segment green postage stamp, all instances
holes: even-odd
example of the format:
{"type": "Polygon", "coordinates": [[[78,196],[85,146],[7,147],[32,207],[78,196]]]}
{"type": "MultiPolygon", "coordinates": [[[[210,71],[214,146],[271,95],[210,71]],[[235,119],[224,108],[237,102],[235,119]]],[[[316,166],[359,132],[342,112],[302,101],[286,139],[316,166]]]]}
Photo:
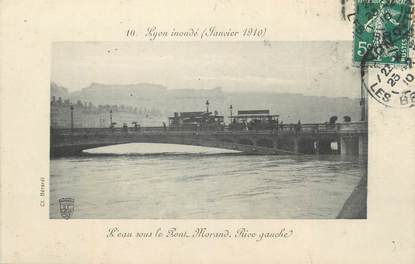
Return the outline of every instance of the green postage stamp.
{"type": "Polygon", "coordinates": [[[356,9],[355,18],[353,60],[356,64],[363,65],[389,64],[400,65],[407,65],[412,63],[410,55],[410,51],[413,46],[413,33],[412,22],[413,9],[412,0],[356,0],[356,9]]]}

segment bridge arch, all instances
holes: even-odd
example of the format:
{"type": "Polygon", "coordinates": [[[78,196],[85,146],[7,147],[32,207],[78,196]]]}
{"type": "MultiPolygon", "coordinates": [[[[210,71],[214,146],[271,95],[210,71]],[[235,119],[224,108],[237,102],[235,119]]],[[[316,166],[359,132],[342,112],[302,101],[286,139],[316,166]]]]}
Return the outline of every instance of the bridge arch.
{"type": "Polygon", "coordinates": [[[315,147],[315,145],[316,139],[309,137],[305,137],[307,138],[300,138],[298,141],[298,152],[304,154],[314,154],[316,150],[315,147]]]}
{"type": "Polygon", "coordinates": [[[245,145],[252,145],[253,147],[254,143],[252,140],[251,140],[247,138],[243,138],[238,140],[238,144],[245,145]]]}
{"type": "Polygon", "coordinates": [[[274,142],[270,139],[264,138],[262,138],[256,141],[257,146],[264,147],[273,148],[274,146],[274,142]]]}
{"type": "Polygon", "coordinates": [[[336,153],[337,155],[340,151],[340,144],[337,138],[320,138],[318,142],[319,154],[331,154],[336,153]],[[333,143],[336,143],[337,149],[333,149],[332,146],[333,143]]]}
{"type": "Polygon", "coordinates": [[[348,124],[328,133],[324,132],[314,133],[304,129],[301,133],[290,133],[270,134],[261,132],[245,131],[231,131],[211,132],[203,131],[199,132],[189,131],[166,131],[161,128],[156,130],[134,130],[91,128],[59,129],[51,129],[50,140],[50,155],[53,156],[77,154],[82,150],[104,146],[131,143],[160,143],[190,145],[194,145],[237,150],[247,153],[279,154],[296,153],[318,153],[322,154],[335,153],[343,154],[352,153],[364,153],[367,149],[367,123],[360,124],[356,127],[352,127],[348,124]],[[307,138],[304,142],[301,138],[307,138]]]}
{"type": "Polygon", "coordinates": [[[234,142],[232,139],[227,138],[223,138],[219,140],[222,142],[231,143],[235,143],[234,142]]]}
{"type": "Polygon", "coordinates": [[[282,137],[278,139],[278,148],[283,150],[290,151],[294,151],[295,149],[295,138],[291,137],[282,137]]]}

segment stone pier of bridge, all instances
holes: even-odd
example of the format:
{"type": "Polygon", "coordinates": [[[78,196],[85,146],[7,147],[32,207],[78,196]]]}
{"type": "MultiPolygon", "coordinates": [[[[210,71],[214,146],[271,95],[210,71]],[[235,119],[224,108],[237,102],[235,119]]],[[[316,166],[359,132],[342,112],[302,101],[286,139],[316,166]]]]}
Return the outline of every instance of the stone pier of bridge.
{"type": "Polygon", "coordinates": [[[340,137],[340,154],[343,155],[357,154],[360,155],[367,155],[368,144],[368,140],[367,136],[361,135],[357,135],[359,136],[344,136],[340,137]]]}

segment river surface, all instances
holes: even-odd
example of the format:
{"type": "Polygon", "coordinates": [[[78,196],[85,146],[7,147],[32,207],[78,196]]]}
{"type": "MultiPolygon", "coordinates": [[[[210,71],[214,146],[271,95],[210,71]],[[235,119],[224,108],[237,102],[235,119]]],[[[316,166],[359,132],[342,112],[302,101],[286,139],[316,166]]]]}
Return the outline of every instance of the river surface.
{"type": "Polygon", "coordinates": [[[91,154],[75,157],[52,159],[50,163],[50,218],[61,218],[58,199],[66,197],[75,198],[75,208],[72,218],[95,219],[111,218],[154,219],[162,218],[175,219],[222,219],[231,218],[254,219],[300,219],[335,218],[341,209],[345,201],[366,171],[366,160],[358,157],[343,157],[339,155],[282,156],[244,155],[218,149],[162,144],[130,144],[100,148],[88,151],[91,154]]]}

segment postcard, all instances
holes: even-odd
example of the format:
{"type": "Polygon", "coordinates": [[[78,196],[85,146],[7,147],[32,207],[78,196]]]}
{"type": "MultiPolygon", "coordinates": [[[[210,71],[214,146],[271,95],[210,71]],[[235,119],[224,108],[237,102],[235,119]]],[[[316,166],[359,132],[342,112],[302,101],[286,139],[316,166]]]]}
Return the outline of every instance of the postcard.
{"type": "Polygon", "coordinates": [[[2,1],[1,6],[1,119],[1,220],[0,263],[253,263],[413,263],[415,250],[415,147],[414,5],[411,0],[275,1],[216,1],[82,1],[2,1]]]}

